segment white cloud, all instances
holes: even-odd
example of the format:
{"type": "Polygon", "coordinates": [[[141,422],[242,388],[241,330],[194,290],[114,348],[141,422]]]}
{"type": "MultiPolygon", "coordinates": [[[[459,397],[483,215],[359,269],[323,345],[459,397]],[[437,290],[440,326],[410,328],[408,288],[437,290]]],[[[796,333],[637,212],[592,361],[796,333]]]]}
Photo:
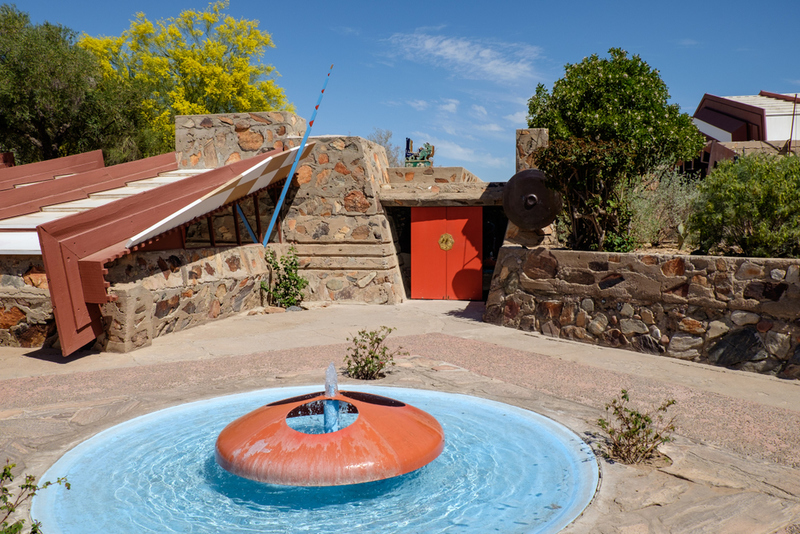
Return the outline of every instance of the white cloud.
{"type": "Polygon", "coordinates": [[[689,38],[684,38],[679,41],[679,45],[686,47],[692,47],[699,46],[701,43],[693,39],[689,38]]]}
{"type": "Polygon", "coordinates": [[[444,99],[443,101],[444,103],[439,106],[439,110],[451,113],[455,113],[460,102],[455,99],[444,99]]]}
{"type": "Polygon", "coordinates": [[[410,106],[419,111],[423,111],[429,107],[429,103],[423,100],[412,100],[414,101],[409,101],[407,102],[410,106]]]}
{"type": "Polygon", "coordinates": [[[484,106],[474,105],[472,107],[473,112],[478,116],[484,117],[487,116],[487,111],[484,106]]]}
{"type": "Polygon", "coordinates": [[[412,34],[394,34],[389,39],[399,54],[411,61],[424,62],[448,69],[465,78],[478,79],[507,83],[531,79],[535,75],[532,61],[540,55],[540,48],[525,44],[475,40],[416,32],[412,34]]]}
{"type": "Polygon", "coordinates": [[[514,124],[523,124],[527,125],[527,113],[524,111],[518,111],[516,113],[504,116],[503,118],[514,124]]]}

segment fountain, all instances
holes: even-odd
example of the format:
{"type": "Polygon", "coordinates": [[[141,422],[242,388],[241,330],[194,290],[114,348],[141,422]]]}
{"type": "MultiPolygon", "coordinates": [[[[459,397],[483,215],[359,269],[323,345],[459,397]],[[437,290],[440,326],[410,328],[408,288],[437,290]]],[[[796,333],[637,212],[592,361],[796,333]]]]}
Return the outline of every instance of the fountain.
{"type": "Polygon", "coordinates": [[[69,451],[43,475],[44,479],[67,475],[73,487],[69,492],[57,486],[35,496],[31,513],[48,534],[170,532],[216,533],[293,532],[337,533],[357,530],[366,533],[402,532],[517,533],[556,533],[574,520],[591,501],[599,480],[597,462],[590,448],[578,436],[552,420],[523,409],[480,398],[431,391],[358,385],[347,392],[330,389],[316,393],[309,387],[276,388],[194,402],[145,415],[105,430],[69,451]],[[319,402],[319,412],[285,418],[291,432],[309,439],[329,440],[371,420],[370,408],[381,407],[402,412],[413,405],[436,420],[447,439],[443,450],[432,462],[398,476],[364,483],[329,486],[298,486],[260,482],[231,473],[217,463],[218,440],[232,420],[271,406],[280,410],[319,402]],[[339,421],[325,424],[324,402],[338,402],[340,407],[328,416],[339,421]],[[375,399],[401,404],[386,407],[375,399]],[[356,407],[358,413],[351,413],[347,405],[356,407]]]}
{"type": "Polygon", "coordinates": [[[327,370],[325,391],[276,401],[253,411],[233,421],[219,434],[215,449],[216,460],[225,470],[248,479],[274,484],[300,486],[332,486],[362,483],[394,477],[411,472],[433,461],[444,449],[444,433],[438,422],[426,412],[391,398],[359,392],[338,391],[335,367],[332,362],[327,370]],[[354,421],[340,428],[340,413],[357,415],[354,421]],[[319,415],[323,415],[321,433],[313,431],[313,423],[319,420],[319,415]],[[311,423],[291,423],[294,418],[312,418],[311,423]]]}

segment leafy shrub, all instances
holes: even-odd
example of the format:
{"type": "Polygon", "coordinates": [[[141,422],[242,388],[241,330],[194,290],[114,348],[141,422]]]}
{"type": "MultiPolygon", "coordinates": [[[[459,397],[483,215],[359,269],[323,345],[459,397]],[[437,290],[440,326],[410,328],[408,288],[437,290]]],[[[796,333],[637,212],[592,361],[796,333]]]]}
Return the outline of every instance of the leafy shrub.
{"type": "Polygon", "coordinates": [[[548,146],[537,149],[533,155],[539,167],[548,177],[547,186],[561,194],[564,206],[565,221],[569,230],[568,247],[579,250],[605,250],[605,241],[610,233],[622,234],[627,225],[619,194],[627,179],[626,173],[631,164],[629,147],[616,141],[605,142],[574,138],[567,140],[550,140],[548,146]]]}
{"type": "Polygon", "coordinates": [[[299,262],[295,248],[291,247],[279,260],[274,250],[268,248],[265,258],[271,269],[274,282],[272,286],[266,281],[261,281],[261,287],[271,298],[273,303],[284,308],[298,305],[302,300],[302,290],[308,285],[308,281],[298,274],[299,262]]]}
{"type": "Polygon", "coordinates": [[[699,186],[699,194],[689,221],[689,230],[695,235],[700,251],[761,257],[800,257],[800,160],[794,156],[784,156],[751,155],[740,157],[737,162],[730,161],[721,163],[699,186]]]}
{"type": "MultiPolygon", "coordinates": [[[[13,483],[14,477],[12,470],[16,464],[12,464],[7,461],[0,476],[0,534],[16,534],[22,531],[24,524],[24,519],[9,523],[11,515],[26,501],[32,498],[39,491],[54,484],[48,481],[37,486],[34,476],[26,475],[24,481],[18,488],[19,493],[15,494],[7,486],[13,483]]],[[[39,522],[34,522],[31,527],[30,534],[41,533],[39,522]]],[[[65,477],[57,479],[56,484],[63,484],[67,490],[71,488],[65,477]]]]}
{"type": "Polygon", "coordinates": [[[676,241],[681,249],[686,233],[684,229],[691,213],[693,203],[697,197],[697,182],[694,178],[669,170],[657,175],[647,175],[638,180],[627,193],[630,208],[632,212],[631,225],[631,233],[637,243],[657,245],[666,241],[671,242],[676,241]]]}
{"type": "Polygon", "coordinates": [[[392,352],[383,343],[387,336],[396,329],[382,326],[377,330],[371,331],[361,330],[352,338],[348,338],[348,341],[352,341],[353,345],[349,347],[344,359],[347,374],[352,378],[368,380],[376,379],[384,376],[383,370],[389,365],[395,365],[394,356],[409,354],[400,347],[392,352]]]}
{"type": "Polygon", "coordinates": [[[605,406],[606,412],[611,412],[617,422],[610,422],[603,418],[598,419],[598,425],[608,434],[610,441],[608,456],[627,464],[636,464],[653,457],[659,445],[671,441],[670,434],[675,430],[674,417],[665,423],[664,416],[668,408],[676,402],[672,399],[665,401],[654,411],[643,413],[628,407],[629,397],[627,390],[623,389],[620,395],[605,406]]]}
{"type": "Polygon", "coordinates": [[[705,141],[687,114],[681,113],[677,104],[668,105],[669,92],[658,71],[652,68],[637,55],[629,57],[623,49],[611,48],[607,59],[592,55],[579,63],[566,65],[564,77],[554,82],[551,93],[540,83],[529,101],[528,126],[534,128],[549,128],[549,145],[536,150],[533,157],[539,168],[549,176],[548,186],[562,194],[570,231],[569,246],[582,250],[631,249],[630,227],[625,205],[620,196],[620,190],[638,176],[692,157],[702,148],[705,141]]]}

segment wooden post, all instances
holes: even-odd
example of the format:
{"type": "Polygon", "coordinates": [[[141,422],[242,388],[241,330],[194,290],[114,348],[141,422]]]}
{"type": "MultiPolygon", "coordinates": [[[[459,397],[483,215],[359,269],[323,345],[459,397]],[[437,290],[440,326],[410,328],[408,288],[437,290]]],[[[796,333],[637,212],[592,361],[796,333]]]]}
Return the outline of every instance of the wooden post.
{"type": "Polygon", "coordinates": [[[256,226],[257,238],[260,243],[263,239],[261,221],[259,206],[258,196],[256,193],[253,197],[254,212],[256,217],[256,226]]]}
{"type": "Polygon", "coordinates": [[[241,235],[239,225],[238,202],[234,202],[232,206],[232,211],[234,223],[236,241],[238,246],[242,245],[241,235]]]}
{"type": "Polygon", "coordinates": [[[216,242],[214,232],[213,219],[213,215],[209,215],[207,218],[207,221],[209,233],[209,238],[211,247],[216,247],[216,242]]]}

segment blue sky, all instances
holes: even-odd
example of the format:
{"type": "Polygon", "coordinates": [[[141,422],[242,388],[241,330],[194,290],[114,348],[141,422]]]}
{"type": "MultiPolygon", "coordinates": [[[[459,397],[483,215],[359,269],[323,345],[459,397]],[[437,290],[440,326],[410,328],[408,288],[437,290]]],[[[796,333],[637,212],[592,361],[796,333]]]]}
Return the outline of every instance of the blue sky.
{"type": "MultiPolygon", "coordinates": [[[[563,75],[563,67],[593,53],[605,55],[610,47],[620,47],[639,56],[660,71],[674,102],[691,115],[705,92],[721,96],[757,94],[760,89],[775,92],[800,92],[800,65],[796,60],[800,14],[793,1],[771,5],[743,0],[674,1],[670,2],[573,0],[569,2],[531,0],[484,2],[445,1],[413,2],[407,1],[266,2],[231,0],[228,13],[235,17],[260,20],[259,28],[270,33],[276,46],[263,59],[282,74],[278,81],[301,116],[309,118],[330,64],[335,65],[311,135],[332,134],[369,135],[375,127],[393,131],[394,142],[402,147],[407,136],[418,146],[427,141],[436,146],[436,166],[464,166],[485,181],[505,181],[514,175],[515,129],[526,127],[527,100],[540,82],[548,86],[563,75]]],[[[174,17],[184,9],[204,9],[208,4],[202,0],[154,1],[25,0],[16,6],[30,14],[33,22],[51,21],[94,36],[122,34],[139,10],[152,20],[174,17]]]]}

